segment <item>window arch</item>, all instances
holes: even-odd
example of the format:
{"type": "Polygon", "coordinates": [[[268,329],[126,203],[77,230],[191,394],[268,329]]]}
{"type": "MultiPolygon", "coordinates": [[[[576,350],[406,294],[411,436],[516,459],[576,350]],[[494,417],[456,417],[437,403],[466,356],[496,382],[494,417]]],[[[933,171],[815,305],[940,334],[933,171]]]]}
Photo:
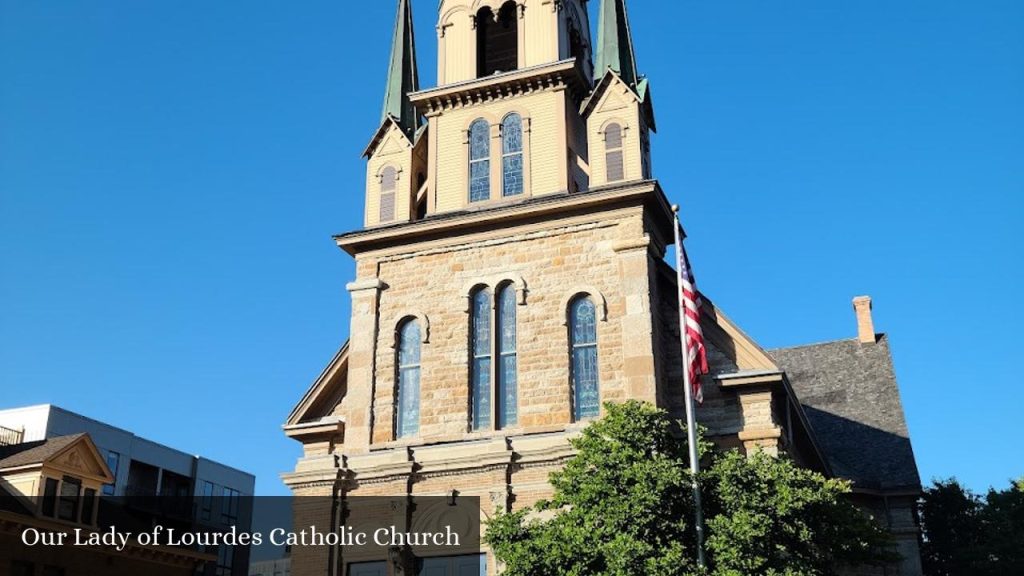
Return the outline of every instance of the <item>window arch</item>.
{"type": "Polygon", "coordinates": [[[420,399],[421,351],[422,335],[420,323],[417,319],[409,319],[399,326],[398,335],[396,399],[395,432],[396,438],[405,438],[418,435],[420,420],[420,399]]]}
{"type": "Polygon", "coordinates": [[[503,176],[502,189],[502,196],[507,197],[516,196],[524,193],[523,166],[523,124],[522,117],[515,112],[506,116],[501,125],[502,153],[502,172],[503,176]]]}
{"type": "Polygon", "coordinates": [[[517,293],[515,284],[507,283],[500,289],[497,299],[497,351],[498,355],[497,384],[495,393],[498,422],[498,429],[518,424],[518,401],[517,324],[517,293]]]}
{"type": "Polygon", "coordinates": [[[569,326],[571,365],[572,399],[574,420],[578,421],[598,417],[600,410],[600,401],[598,371],[597,326],[597,307],[588,295],[580,295],[570,302],[569,313],[569,326]]]}
{"type": "Polygon", "coordinates": [[[380,178],[380,195],[379,218],[380,222],[389,222],[395,219],[395,199],[398,175],[397,170],[392,166],[387,166],[382,170],[380,178]]]}
{"type": "Polygon", "coordinates": [[[491,427],[492,406],[491,401],[492,348],[491,299],[490,292],[485,288],[479,288],[472,297],[470,327],[471,325],[471,368],[472,426],[473,430],[483,430],[491,427]]]}
{"type": "Polygon", "coordinates": [[[506,281],[493,293],[483,285],[471,292],[469,305],[470,321],[470,365],[471,427],[473,431],[500,429],[516,425],[518,420],[517,307],[519,303],[519,287],[513,282],[506,281]]]}
{"type": "Polygon", "coordinates": [[[469,189],[470,202],[487,201],[490,197],[490,124],[482,118],[474,121],[469,128],[469,189]]]}
{"type": "Polygon", "coordinates": [[[608,182],[615,182],[624,180],[624,161],[623,138],[623,129],[621,125],[617,123],[611,123],[605,129],[605,145],[607,178],[608,182]]]}
{"type": "Polygon", "coordinates": [[[477,39],[477,67],[478,77],[485,77],[496,73],[513,71],[518,68],[519,39],[518,34],[517,7],[513,0],[502,5],[497,14],[489,7],[482,8],[476,15],[477,39]]]}

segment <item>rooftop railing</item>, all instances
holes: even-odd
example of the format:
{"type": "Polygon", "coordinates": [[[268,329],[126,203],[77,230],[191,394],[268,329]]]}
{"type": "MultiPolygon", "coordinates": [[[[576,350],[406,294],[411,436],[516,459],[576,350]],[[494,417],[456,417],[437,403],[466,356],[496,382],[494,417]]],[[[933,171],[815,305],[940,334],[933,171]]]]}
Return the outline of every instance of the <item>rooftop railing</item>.
{"type": "Polygon", "coordinates": [[[0,426],[0,446],[9,446],[22,443],[24,435],[24,430],[19,430],[11,429],[6,427],[0,426]]]}

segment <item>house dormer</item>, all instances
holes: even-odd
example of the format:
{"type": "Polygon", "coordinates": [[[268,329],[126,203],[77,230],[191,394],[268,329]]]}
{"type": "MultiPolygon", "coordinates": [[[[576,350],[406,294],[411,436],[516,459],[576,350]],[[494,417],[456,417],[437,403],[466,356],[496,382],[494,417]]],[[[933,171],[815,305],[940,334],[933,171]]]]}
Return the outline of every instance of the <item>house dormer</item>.
{"type": "Polygon", "coordinates": [[[39,517],[88,526],[97,525],[98,498],[103,486],[114,482],[114,477],[88,435],[80,434],[0,447],[0,489],[21,502],[23,507],[39,517]]]}

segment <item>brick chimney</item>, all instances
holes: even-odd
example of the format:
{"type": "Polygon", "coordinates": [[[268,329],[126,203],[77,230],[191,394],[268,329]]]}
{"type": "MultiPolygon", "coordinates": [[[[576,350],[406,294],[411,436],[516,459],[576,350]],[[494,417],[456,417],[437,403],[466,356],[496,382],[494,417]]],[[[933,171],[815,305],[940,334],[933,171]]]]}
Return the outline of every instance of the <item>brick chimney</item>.
{"type": "Polygon", "coordinates": [[[877,342],[876,334],[873,321],[872,312],[873,305],[871,297],[867,296],[860,296],[853,299],[853,305],[856,313],[858,329],[858,339],[863,344],[873,344],[877,342]]]}

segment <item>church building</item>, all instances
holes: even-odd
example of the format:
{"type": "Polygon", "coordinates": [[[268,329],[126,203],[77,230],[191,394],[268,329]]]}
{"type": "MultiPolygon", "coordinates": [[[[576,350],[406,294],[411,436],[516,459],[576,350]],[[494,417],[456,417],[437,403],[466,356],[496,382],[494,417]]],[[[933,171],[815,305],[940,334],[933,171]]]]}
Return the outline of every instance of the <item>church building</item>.
{"type": "MultiPolygon", "coordinates": [[[[552,495],[547,476],[573,456],[568,440],[602,414],[604,403],[636,399],[656,404],[682,419],[684,412],[676,274],[664,257],[673,240],[671,200],[654,176],[650,137],[657,128],[650,80],[639,74],[624,0],[441,0],[437,16],[437,87],[419,86],[411,0],[399,0],[381,124],[367,145],[364,227],[335,237],[337,245],[356,261],[356,277],[347,286],[352,302],[350,337],[297,404],[283,429],[303,446],[303,455],[284,479],[295,495],[331,499],[335,507],[295,507],[295,525],[332,522],[331,510],[358,496],[479,498],[483,518],[525,507],[552,495]],[[592,38],[588,3],[598,12],[597,39],[592,38]]],[[[915,504],[921,489],[886,337],[874,331],[869,298],[857,298],[851,320],[858,328],[856,338],[781,350],[764,350],[708,298],[701,315],[711,366],[697,418],[721,447],[788,455],[801,465],[855,483],[855,499],[893,532],[903,559],[900,565],[856,574],[921,575],[915,504]]],[[[292,572],[295,576],[501,573],[493,555],[478,550],[441,558],[361,557],[360,552],[312,547],[293,550],[292,572]]],[[[396,506],[393,524],[410,523],[407,507],[396,506]]]]}

